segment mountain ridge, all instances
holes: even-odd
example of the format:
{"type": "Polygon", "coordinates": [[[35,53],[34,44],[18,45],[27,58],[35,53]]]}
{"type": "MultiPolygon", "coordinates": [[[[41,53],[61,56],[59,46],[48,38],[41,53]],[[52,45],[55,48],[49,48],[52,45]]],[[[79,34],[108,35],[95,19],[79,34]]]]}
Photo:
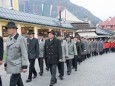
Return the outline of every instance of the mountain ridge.
{"type": "Polygon", "coordinates": [[[28,2],[29,12],[29,13],[33,13],[33,7],[34,5],[34,10],[35,14],[42,15],[42,3],[44,3],[44,16],[46,16],[50,17],[50,10],[50,5],[53,5],[52,12],[52,16],[51,17],[54,17],[54,19],[57,15],[57,6],[60,4],[62,12],[65,8],[68,10],[79,19],[82,20],[83,20],[86,15],[87,17],[90,21],[91,21],[93,25],[95,25],[101,21],[101,19],[100,19],[94,15],[89,11],[85,8],[81,6],[79,6],[71,2],[69,1],[71,0],[54,0],[56,1],[52,0],[41,0],[43,1],[39,0],[19,0],[19,10],[24,12],[24,1],[28,2]]]}

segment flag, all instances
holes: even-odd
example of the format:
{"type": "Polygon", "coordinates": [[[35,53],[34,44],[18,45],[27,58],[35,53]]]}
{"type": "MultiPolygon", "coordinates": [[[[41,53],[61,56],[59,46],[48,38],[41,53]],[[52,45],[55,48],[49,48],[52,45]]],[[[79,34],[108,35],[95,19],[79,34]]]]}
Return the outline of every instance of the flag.
{"type": "Polygon", "coordinates": [[[29,2],[28,1],[24,1],[24,12],[29,13],[29,2]]]}
{"type": "Polygon", "coordinates": [[[44,16],[44,4],[42,4],[42,16],[44,16]]]}
{"type": "Polygon", "coordinates": [[[59,4],[57,10],[58,10],[57,14],[59,17],[60,9],[60,5],[59,4]]]}
{"type": "Polygon", "coordinates": [[[66,20],[66,6],[65,8],[65,22],[66,20]]]}
{"type": "Polygon", "coordinates": [[[19,10],[18,5],[18,1],[17,0],[13,0],[13,9],[15,10],[19,10]]]}
{"type": "Polygon", "coordinates": [[[50,9],[50,17],[52,14],[52,10],[53,6],[51,4],[50,9]]]}

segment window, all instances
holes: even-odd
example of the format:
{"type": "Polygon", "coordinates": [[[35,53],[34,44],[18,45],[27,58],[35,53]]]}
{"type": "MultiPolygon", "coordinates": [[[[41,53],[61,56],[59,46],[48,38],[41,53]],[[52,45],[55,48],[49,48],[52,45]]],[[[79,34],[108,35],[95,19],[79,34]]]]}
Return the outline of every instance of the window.
{"type": "Polygon", "coordinates": [[[110,28],[112,27],[109,25],[105,27],[110,28]]]}
{"type": "Polygon", "coordinates": [[[4,37],[8,37],[8,34],[6,28],[5,30],[5,26],[2,26],[2,36],[4,37]]]}
{"type": "Polygon", "coordinates": [[[30,30],[34,30],[34,28],[32,27],[21,27],[21,34],[23,35],[27,34],[27,31],[30,30]]]}

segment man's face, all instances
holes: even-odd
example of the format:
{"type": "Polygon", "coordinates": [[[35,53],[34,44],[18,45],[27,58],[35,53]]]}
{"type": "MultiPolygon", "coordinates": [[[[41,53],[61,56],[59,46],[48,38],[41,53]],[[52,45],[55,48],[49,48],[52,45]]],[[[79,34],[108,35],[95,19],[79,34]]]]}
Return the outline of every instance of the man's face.
{"type": "Polygon", "coordinates": [[[77,40],[77,42],[80,42],[80,40],[77,40]]]}
{"type": "Polygon", "coordinates": [[[79,38],[74,38],[75,43],[78,39],[79,38]]]}
{"type": "Polygon", "coordinates": [[[12,28],[8,28],[7,31],[9,35],[11,35],[15,33],[16,31],[16,29],[12,28]]]}
{"type": "Polygon", "coordinates": [[[42,36],[38,36],[38,39],[42,39],[44,37],[42,36]]]}
{"type": "Polygon", "coordinates": [[[51,33],[48,34],[49,39],[55,38],[53,37],[55,36],[51,33]]]}
{"type": "Polygon", "coordinates": [[[28,38],[32,38],[33,36],[33,34],[28,34],[28,38]]]}
{"type": "Polygon", "coordinates": [[[66,40],[69,41],[70,41],[70,37],[67,37],[66,40]]]}
{"type": "Polygon", "coordinates": [[[61,40],[61,36],[57,36],[57,39],[61,40]]]}

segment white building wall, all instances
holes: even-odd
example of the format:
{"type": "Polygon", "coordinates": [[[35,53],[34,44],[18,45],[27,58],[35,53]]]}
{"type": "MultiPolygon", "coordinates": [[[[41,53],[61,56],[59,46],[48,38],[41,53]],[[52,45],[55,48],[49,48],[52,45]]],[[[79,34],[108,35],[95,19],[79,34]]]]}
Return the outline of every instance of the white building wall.
{"type": "Polygon", "coordinates": [[[11,7],[11,2],[10,1],[12,0],[2,0],[2,2],[3,6],[1,7],[6,8],[10,9],[11,7]]]}
{"type": "Polygon", "coordinates": [[[19,10],[19,7],[18,0],[16,0],[16,3],[14,3],[13,4],[14,0],[12,0],[12,3],[13,7],[11,7],[11,0],[0,0],[0,7],[11,9],[19,10]],[[15,6],[14,5],[17,4],[15,5],[18,7],[14,8],[15,6]]]}

